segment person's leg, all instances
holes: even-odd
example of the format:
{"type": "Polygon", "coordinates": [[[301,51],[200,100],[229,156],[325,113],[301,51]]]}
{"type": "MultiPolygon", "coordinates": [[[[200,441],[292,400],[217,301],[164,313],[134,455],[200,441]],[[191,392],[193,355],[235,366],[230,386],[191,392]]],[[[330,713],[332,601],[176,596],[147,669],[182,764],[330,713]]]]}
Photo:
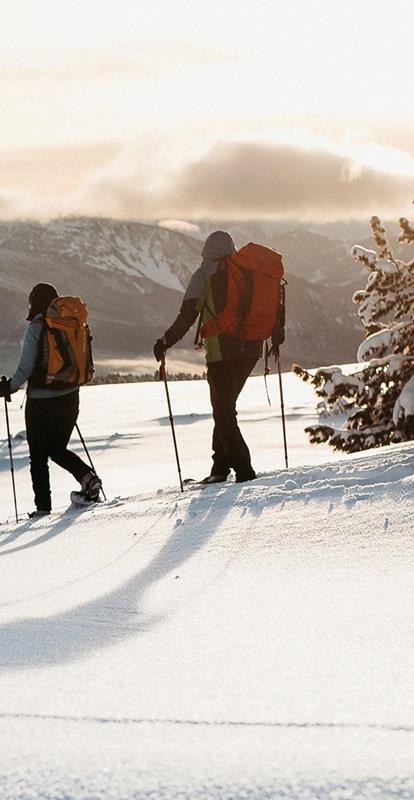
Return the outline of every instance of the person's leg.
{"type": "MultiPolygon", "coordinates": [[[[230,471],[229,457],[224,447],[220,433],[220,423],[219,414],[221,390],[221,370],[217,366],[216,362],[207,365],[207,379],[209,385],[214,424],[212,439],[212,449],[213,453],[212,457],[213,463],[211,470],[211,476],[226,478],[230,471]]],[[[221,364],[224,362],[217,362],[221,364]]]]}
{"type": "Polygon", "coordinates": [[[51,499],[48,462],[48,450],[47,445],[49,437],[50,416],[45,412],[45,400],[28,398],[26,404],[25,415],[27,439],[29,448],[30,468],[33,489],[36,509],[42,511],[51,511],[51,499]]]}
{"type": "Polygon", "coordinates": [[[212,474],[216,469],[223,469],[231,467],[236,471],[236,481],[248,480],[256,477],[251,462],[249,450],[238,427],[236,406],[237,398],[256,362],[255,358],[241,358],[212,363],[208,365],[208,376],[214,421],[213,446],[213,465],[212,474]]]}
{"type": "MultiPolygon", "coordinates": [[[[254,479],[257,476],[251,464],[251,458],[249,450],[237,424],[237,411],[235,406],[236,436],[234,443],[234,452],[233,459],[237,482],[241,482],[254,479]]],[[[241,358],[237,360],[235,367],[235,405],[240,394],[257,361],[257,358],[241,358]]]]}
{"type": "Polygon", "coordinates": [[[79,409],[79,395],[77,391],[69,394],[58,397],[48,402],[54,403],[53,418],[50,428],[50,433],[48,445],[48,453],[51,459],[61,467],[72,474],[75,478],[81,484],[86,475],[91,472],[91,467],[73,452],[67,449],[70,438],[77,420],[79,409]]]}

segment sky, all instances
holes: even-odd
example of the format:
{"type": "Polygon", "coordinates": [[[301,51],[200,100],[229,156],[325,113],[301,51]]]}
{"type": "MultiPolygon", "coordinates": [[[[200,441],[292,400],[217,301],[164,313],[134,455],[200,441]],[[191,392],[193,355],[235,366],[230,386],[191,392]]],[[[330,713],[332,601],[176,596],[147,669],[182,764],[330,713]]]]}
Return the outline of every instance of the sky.
{"type": "Polygon", "coordinates": [[[414,191],[414,106],[411,87],[414,10],[411,0],[347,0],[346,4],[330,0],[209,0],[117,0],[1,0],[0,83],[2,100],[0,134],[0,217],[82,213],[141,219],[171,217],[189,220],[202,217],[245,218],[297,218],[315,220],[365,218],[373,213],[409,215],[414,191]]]}

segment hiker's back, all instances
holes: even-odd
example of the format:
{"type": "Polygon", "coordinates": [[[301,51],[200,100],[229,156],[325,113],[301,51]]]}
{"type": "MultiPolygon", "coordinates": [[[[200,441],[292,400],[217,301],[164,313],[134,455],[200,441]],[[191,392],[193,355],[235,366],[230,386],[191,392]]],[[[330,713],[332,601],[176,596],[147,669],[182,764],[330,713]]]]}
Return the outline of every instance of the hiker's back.
{"type": "Polygon", "coordinates": [[[94,368],[92,354],[92,337],[88,323],[88,312],[86,304],[79,297],[61,296],[53,300],[48,307],[43,319],[43,335],[41,341],[42,346],[39,355],[38,364],[30,382],[31,389],[35,388],[53,391],[62,391],[74,389],[91,381],[94,373],[94,368]]]}
{"type": "Polygon", "coordinates": [[[271,336],[278,325],[283,297],[282,286],[284,271],[281,255],[270,248],[251,242],[225,260],[210,278],[201,302],[203,317],[201,335],[206,341],[208,355],[210,350],[214,349],[214,338],[219,336],[219,342],[225,342],[228,337],[234,341],[233,346],[236,355],[252,355],[254,349],[258,357],[261,352],[261,343],[271,336]]]}

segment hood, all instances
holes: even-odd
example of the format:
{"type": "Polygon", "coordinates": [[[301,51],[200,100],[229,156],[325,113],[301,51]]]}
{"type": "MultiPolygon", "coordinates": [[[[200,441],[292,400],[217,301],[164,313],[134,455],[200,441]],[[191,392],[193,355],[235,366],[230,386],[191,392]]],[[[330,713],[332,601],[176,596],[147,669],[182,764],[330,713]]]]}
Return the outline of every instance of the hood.
{"type": "Polygon", "coordinates": [[[184,297],[184,301],[198,299],[204,290],[207,281],[219,268],[222,260],[233,254],[236,250],[234,242],[231,236],[228,232],[220,231],[215,231],[208,236],[202,250],[202,261],[201,265],[193,275],[186,290],[184,297]]]}
{"type": "Polygon", "coordinates": [[[215,231],[208,236],[202,250],[202,256],[203,260],[208,261],[221,259],[231,255],[236,251],[236,248],[233,240],[230,234],[224,231],[215,231]]]}

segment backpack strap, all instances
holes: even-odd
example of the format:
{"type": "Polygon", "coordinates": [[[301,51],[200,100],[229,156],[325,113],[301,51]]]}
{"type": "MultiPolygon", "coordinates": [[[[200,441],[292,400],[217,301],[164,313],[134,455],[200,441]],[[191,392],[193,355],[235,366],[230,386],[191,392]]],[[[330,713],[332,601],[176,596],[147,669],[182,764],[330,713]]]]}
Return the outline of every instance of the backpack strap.
{"type": "Polygon", "coordinates": [[[41,319],[32,320],[31,325],[35,322],[41,324],[41,329],[38,341],[35,365],[32,373],[28,381],[27,390],[30,388],[45,388],[45,383],[47,371],[47,364],[43,363],[45,354],[45,344],[47,333],[46,328],[47,328],[44,315],[42,315],[41,319]]]}
{"type": "Polygon", "coordinates": [[[217,270],[208,278],[203,290],[199,297],[199,301],[202,300],[202,304],[200,309],[196,332],[194,340],[194,345],[196,349],[200,349],[203,347],[201,330],[203,325],[203,316],[205,309],[210,313],[210,318],[216,320],[218,315],[212,311],[206,299],[206,291],[210,281],[220,270],[226,268],[229,257],[223,257],[214,260],[219,264],[217,270]]]}
{"type": "Polygon", "coordinates": [[[201,328],[202,326],[202,318],[205,306],[204,302],[199,313],[197,326],[195,335],[194,340],[194,347],[199,350],[202,346],[201,328]]]}

